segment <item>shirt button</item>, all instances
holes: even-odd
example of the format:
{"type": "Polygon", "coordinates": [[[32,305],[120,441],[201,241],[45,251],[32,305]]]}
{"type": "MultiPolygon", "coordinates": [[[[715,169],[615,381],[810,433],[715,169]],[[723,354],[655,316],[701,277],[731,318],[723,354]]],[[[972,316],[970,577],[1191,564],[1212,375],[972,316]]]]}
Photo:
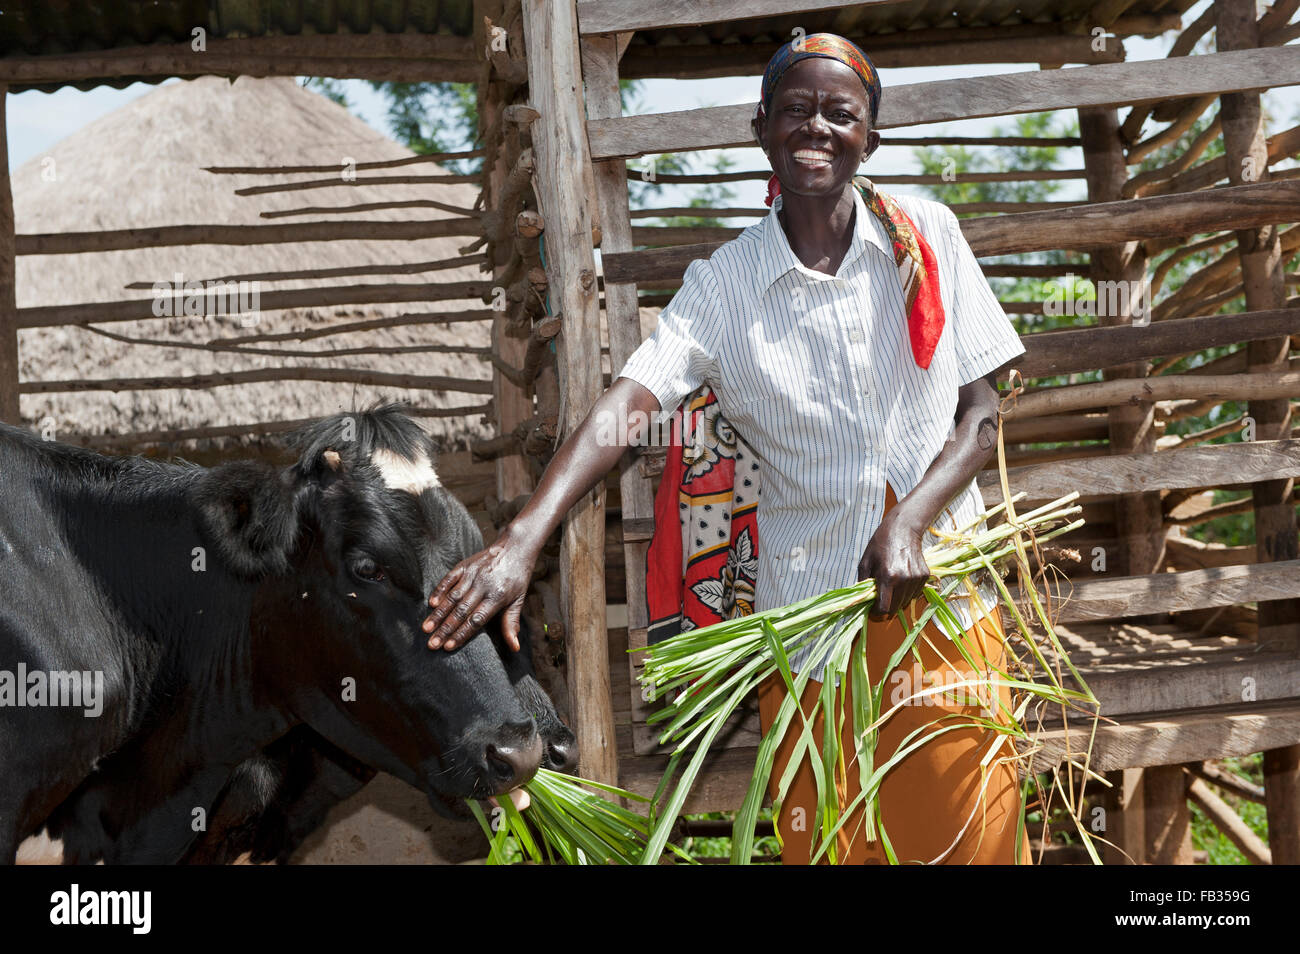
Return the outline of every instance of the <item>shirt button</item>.
{"type": "Polygon", "coordinates": [[[850,337],[850,341],[856,344],[863,342],[863,334],[861,330],[856,328],[851,330],[849,337],[850,337]]]}

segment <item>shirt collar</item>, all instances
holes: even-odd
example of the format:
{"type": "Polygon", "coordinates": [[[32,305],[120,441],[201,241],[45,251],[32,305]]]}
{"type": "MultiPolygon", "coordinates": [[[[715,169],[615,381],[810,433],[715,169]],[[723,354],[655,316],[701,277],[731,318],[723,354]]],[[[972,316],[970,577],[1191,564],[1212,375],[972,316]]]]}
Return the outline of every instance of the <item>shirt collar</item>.
{"type": "MultiPolygon", "coordinates": [[[[779,194],[774,200],[763,223],[762,252],[755,279],[760,297],[780,278],[793,268],[809,271],[794,254],[777,214],[784,197],[779,194]]],[[[887,233],[867,207],[858,189],[854,186],[852,190],[856,211],[852,240],[839,269],[841,274],[863,253],[869,244],[876,246],[893,264],[894,258],[887,233]]],[[[822,274],[827,279],[833,277],[822,274]]]]}

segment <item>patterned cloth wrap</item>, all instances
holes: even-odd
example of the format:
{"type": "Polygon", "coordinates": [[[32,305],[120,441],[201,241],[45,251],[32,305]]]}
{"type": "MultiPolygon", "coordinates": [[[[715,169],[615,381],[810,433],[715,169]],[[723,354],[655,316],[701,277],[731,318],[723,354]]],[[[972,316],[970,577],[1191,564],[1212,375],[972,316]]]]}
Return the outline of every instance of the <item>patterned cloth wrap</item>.
{"type": "MultiPolygon", "coordinates": [[[[647,640],[651,645],[684,631],[753,613],[758,555],[757,508],[761,491],[758,458],[721,413],[715,394],[707,383],[687,396],[673,414],[665,466],[655,501],[655,529],[647,556],[646,589],[649,626],[647,640]]],[[[904,211],[865,177],[858,176],[852,181],[890,236],[909,318],[909,334],[915,362],[927,369],[945,324],[934,253],[904,211]]]]}

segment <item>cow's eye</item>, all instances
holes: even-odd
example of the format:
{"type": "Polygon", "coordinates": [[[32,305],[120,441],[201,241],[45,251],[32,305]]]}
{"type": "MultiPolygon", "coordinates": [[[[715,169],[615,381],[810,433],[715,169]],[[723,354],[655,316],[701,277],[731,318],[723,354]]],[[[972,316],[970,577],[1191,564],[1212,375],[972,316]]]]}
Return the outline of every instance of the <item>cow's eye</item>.
{"type": "Polygon", "coordinates": [[[371,558],[367,556],[358,558],[352,562],[352,572],[359,578],[371,582],[378,582],[384,579],[383,569],[371,558]]]}

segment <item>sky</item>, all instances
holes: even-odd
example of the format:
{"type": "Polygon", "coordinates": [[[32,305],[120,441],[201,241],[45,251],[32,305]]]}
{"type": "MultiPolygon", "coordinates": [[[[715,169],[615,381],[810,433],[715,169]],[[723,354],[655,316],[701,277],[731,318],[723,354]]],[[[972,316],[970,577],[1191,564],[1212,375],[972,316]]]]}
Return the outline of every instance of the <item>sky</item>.
{"type": "MultiPolygon", "coordinates": [[[[10,95],[6,103],[10,169],[44,153],[60,140],[95,119],[157,87],[139,83],[122,90],[102,87],[85,92],[66,88],[51,94],[33,91],[10,95]]],[[[700,80],[651,80],[643,83],[641,112],[665,112],[698,107],[756,102],[759,77],[751,76],[700,80]]],[[[894,68],[880,70],[884,98],[891,86],[1038,69],[1034,64],[990,64],[962,67],[894,68]]],[[[999,125],[1007,128],[1014,117],[992,118],[909,127],[904,130],[885,130],[882,135],[928,136],[942,134],[968,136],[991,135],[999,125]]],[[[352,110],[376,129],[386,133],[383,102],[363,81],[345,81],[343,85],[352,110]]],[[[1265,94],[1265,107],[1272,115],[1271,132],[1300,123],[1300,89],[1290,87],[1271,90],[1265,94]]],[[[916,172],[911,146],[882,147],[862,169],[867,175],[916,172]]],[[[1138,36],[1124,39],[1127,62],[1164,58],[1176,35],[1172,32],[1150,40],[1138,36]]],[[[736,192],[735,206],[760,207],[766,192],[765,182],[756,180],[731,184],[736,192]]],[[[761,151],[755,148],[721,150],[734,160],[733,170],[768,169],[761,151]]],[[[692,197],[691,187],[665,187],[653,202],[665,206],[684,204],[692,197]]],[[[1059,199],[1082,199],[1087,196],[1082,179],[1067,181],[1059,199]]],[[[1082,151],[1074,147],[1061,154],[1061,168],[1082,168],[1082,151]]],[[[1210,3],[1203,0],[1182,16],[1184,25],[1192,23],[1210,3]]],[[[920,190],[917,186],[891,185],[889,190],[904,193],[920,190]]],[[[291,146],[286,147],[285,162],[292,162],[291,146]]],[[[1070,118],[1062,111],[1062,124],[1070,118]]]]}

